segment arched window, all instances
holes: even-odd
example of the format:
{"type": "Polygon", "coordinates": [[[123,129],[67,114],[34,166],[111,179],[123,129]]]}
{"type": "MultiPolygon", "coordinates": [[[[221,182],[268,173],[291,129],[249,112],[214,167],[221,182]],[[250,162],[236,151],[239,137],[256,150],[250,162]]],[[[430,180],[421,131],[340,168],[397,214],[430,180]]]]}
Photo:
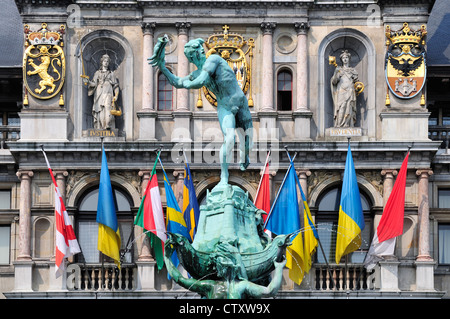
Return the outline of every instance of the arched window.
{"type": "MultiPolygon", "coordinates": [[[[318,209],[315,220],[319,236],[327,259],[329,263],[335,263],[335,252],[339,210],[341,194],[341,186],[333,187],[324,192],[318,199],[318,209]]],[[[371,239],[371,232],[373,221],[371,210],[372,204],[369,198],[360,190],[360,196],[365,222],[365,226],[362,232],[362,241],[360,249],[348,255],[348,263],[361,263],[363,262],[370,245],[371,239]]],[[[318,251],[317,256],[317,262],[321,263],[325,263],[325,260],[321,251],[318,251]]],[[[341,263],[345,260],[345,256],[342,257],[341,263]]]]}
{"type": "MultiPolygon", "coordinates": [[[[84,258],[87,263],[97,263],[101,262],[101,253],[97,250],[98,230],[98,224],[96,220],[98,200],[98,185],[85,192],[78,202],[77,227],[78,232],[77,236],[84,258]]],[[[121,239],[121,253],[126,247],[129,236],[133,229],[133,215],[131,211],[132,201],[128,194],[120,188],[113,186],[117,209],[116,213],[118,221],[121,239]]],[[[131,246],[131,250],[125,256],[123,262],[126,263],[133,262],[133,251],[131,246]]],[[[110,258],[104,256],[104,261],[113,262],[110,258]]],[[[82,257],[77,254],[78,260],[82,257]]]]}
{"type": "Polygon", "coordinates": [[[158,78],[158,103],[157,101],[158,110],[163,111],[172,110],[173,108],[173,88],[163,73],[159,73],[158,78]]]}
{"type": "Polygon", "coordinates": [[[277,78],[277,109],[280,111],[292,111],[292,74],[289,70],[283,69],[278,73],[277,78]]]}

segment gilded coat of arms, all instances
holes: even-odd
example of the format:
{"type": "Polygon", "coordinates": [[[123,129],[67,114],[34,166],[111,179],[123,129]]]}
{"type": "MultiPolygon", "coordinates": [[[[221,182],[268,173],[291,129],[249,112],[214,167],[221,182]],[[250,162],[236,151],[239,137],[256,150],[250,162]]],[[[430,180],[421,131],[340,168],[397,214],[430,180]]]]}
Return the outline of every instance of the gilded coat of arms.
{"type": "Polygon", "coordinates": [[[51,31],[47,29],[47,23],[42,23],[41,29],[37,31],[31,31],[28,25],[25,25],[24,31],[26,35],[26,39],[25,44],[26,48],[24,52],[23,63],[23,79],[28,93],[39,99],[49,99],[57,95],[60,91],[64,83],[65,73],[65,57],[63,52],[61,39],[64,32],[64,25],[57,31],[51,31]]]}
{"type": "Polygon", "coordinates": [[[425,25],[422,25],[419,30],[413,31],[406,22],[400,30],[396,31],[392,31],[388,25],[385,31],[387,40],[386,44],[387,48],[385,63],[386,80],[390,91],[398,98],[406,99],[413,98],[421,92],[425,83],[426,75],[426,55],[424,38],[427,33],[425,25]]]}
{"type": "MultiPolygon", "coordinates": [[[[205,44],[208,50],[206,53],[206,57],[208,57],[212,54],[217,54],[227,61],[227,62],[235,74],[237,81],[244,93],[249,95],[248,100],[248,104],[251,108],[253,105],[251,90],[251,61],[253,54],[252,50],[254,46],[254,39],[251,38],[246,41],[242,36],[236,33],[228,33],[229,26],[225,25],[221,28],[224,30],[222,34],[214,34],[209,36],[205,44]]],[[[203,92],[206,98],[212,105],[217,106],[217,101],[215,95],[205,87],[203,87],[203,92]]],[[[201,107],[201,100],[199,94],[199,100],[196,106],[201,107]]]]}

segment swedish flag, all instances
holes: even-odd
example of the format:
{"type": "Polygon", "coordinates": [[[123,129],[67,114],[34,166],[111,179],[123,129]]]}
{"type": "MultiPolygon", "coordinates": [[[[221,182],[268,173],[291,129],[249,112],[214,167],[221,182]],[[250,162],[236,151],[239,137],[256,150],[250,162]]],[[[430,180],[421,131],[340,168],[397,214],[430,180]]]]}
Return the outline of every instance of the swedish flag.
{"type": "Polygon", "coordinates": [[[191,240],[193,241],[197,228],[200,211],[196,195],[188,162],[186,160],[185,165],[184,177],[183,194],[183,207],[182,211],[191,240]]]}
{"type": "MultiPolygon", "coordinates": [[[[166,228],[168,232],[175,233],[182,235],[190,240],[191,238],[184,219],[170,184],[162,163],[159,159],[164,175],[164,183],[166,198],[167,209],[166,210],[166,228]]],[[[172,261],[176,268],[180,262],[175,251],[172,256],[172,261]]]]}

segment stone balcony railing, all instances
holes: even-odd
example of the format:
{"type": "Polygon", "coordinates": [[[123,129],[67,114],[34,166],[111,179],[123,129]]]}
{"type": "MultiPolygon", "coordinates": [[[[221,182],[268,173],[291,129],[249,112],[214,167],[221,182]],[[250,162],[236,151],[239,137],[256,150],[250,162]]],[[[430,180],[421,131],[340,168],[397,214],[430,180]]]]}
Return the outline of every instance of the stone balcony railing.
{"type": "Polygon", "coordinates": [[[92,264],[88,265],[78,264],[72,264],[68,266],[67,273],[67,290],[72,291],[132,291],[136,289],[136,266],[133,264],[123,264],[120,270],[113,264],[92,264]]]}

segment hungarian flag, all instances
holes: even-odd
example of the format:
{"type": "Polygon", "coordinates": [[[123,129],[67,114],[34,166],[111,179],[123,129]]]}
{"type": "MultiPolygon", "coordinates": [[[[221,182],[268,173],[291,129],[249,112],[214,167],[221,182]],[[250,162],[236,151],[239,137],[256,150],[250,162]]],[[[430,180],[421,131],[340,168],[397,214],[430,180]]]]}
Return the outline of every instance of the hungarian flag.
{"type": "Polygon", "coordinates": [[[55,223],[56,227],[55,246],[55,272],[56,278],[60,277],[65,271],[65,266],[64,259],[69,258],[76,254],[81,252],[80,248],[73,229],[72,224],[67,212],[61,195],[48,160],[44,150],[42,149],[43,154],[47,164],[55,189],[55,223]]]}
{"type": "Polygon", "coordinates": [[[364,263],[366,268],[370,270],[374,267],[379,260],[382,260],[382,256],[386,256],[393,255],[396,241],[396,237],[402,235],[403,231],[404,208],[405,204],[405,192],[409,152],[408,152],[403,162],[391,193],[386,204],[385,208],[376,231],[364,263]]]}
{"type": "Polygon", "coordinates": [[[255,197],[254,204],[257,208],[262,210],[266,212],[266,214],[263,214],[263,219],[265,223],[267,215],[270,211],[271,206],[270,205],[270,198],[269,175],[269,162],[270,150],[269,152],[266,161],[263,174],[261,178],[257,193],[255,197]]]}
{"type": "Polygon", "coordinates": [[[161,199],[158,183],[156,172],[156,165],[158,161],[160,153],[159,151],[151,175],[150,180],[147,186],[136,217],[134,224],[140,226],[147,232],[147,236],[149,237],[151,246],[154,251],[154,256],[159,270],[163,269],[164,261],[163,257],[164,251],[164,243],[167,238],[165,231],[165,222],[161,199]]]}

